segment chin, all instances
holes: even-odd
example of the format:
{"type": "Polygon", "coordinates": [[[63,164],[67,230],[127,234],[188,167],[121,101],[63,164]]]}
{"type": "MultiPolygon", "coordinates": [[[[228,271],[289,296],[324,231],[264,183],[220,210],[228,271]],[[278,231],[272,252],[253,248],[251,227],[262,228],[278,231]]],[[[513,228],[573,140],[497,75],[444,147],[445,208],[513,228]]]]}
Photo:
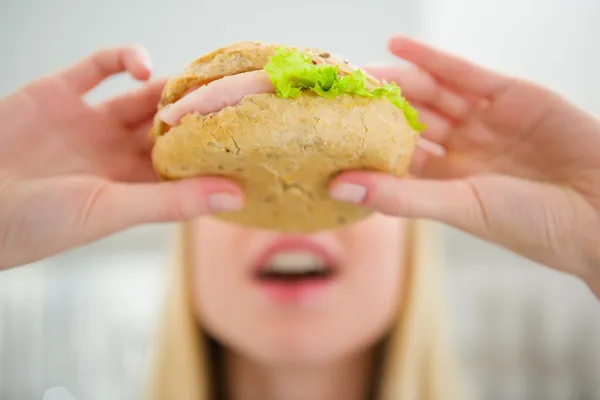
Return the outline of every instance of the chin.
{"type": "Polygon", "coordinates": [[[355,332],[340,329],[334,318],[324,318],[328,321],[312,316],[301,316],[297,317],[283,318],[277,321],[268,321],[262,320],[258,329],[254,329],[247,335],[237,335],[222,343],[236,354],[260,364],[271,366],[296,366],[322,364],[334,362],[367,350],[377,343],[381,337],[381,332],[366,331],[357,326],[355,332]]]}

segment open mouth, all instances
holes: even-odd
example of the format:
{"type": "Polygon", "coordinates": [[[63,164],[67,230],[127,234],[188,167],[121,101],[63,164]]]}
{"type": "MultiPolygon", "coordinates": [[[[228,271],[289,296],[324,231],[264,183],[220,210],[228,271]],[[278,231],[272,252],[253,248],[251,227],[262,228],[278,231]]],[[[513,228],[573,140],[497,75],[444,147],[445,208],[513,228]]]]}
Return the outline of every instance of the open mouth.
{"type": "Polygon", "coordinates": [[[341,271],[339,267],[335,245],[330,248],[306,237],[290,237],[280,238],[271,244],[256,261],[253,276],[259,290],[270,302],[288,307],[313,305],[322,304],[318,301],[328,298],[328,293],[332,293],[341,271]]]}
{"type": "Polygon", "coordinates": [[[327,280],[331,278],[335,275],[335,269],[324,257],[309,251],[284,251],[275,253],[264,262],[257,272],[257,277],[260,281],[267,282],[295,283],[327,280]]]}

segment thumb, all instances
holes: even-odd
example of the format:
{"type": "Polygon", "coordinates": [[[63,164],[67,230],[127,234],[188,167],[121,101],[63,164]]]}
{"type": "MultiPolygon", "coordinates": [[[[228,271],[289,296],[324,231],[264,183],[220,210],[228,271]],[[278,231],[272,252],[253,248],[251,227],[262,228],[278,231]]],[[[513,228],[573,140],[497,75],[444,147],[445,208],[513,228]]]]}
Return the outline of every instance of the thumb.
{"type": "Polygon", "coordinates": [[[93,241],[127,228],[146,223],[179,221],[214,212],[238,209],[243,206],[242,191],[234,183],[222,178],[212,177],[146,184],[131,184],[111,182],[93,177],[78,176],[66,178],[62,177],[25,181],[16,180],[5,183],[0,198],[0,269],[28,263],[56,254],[61,251],[93,241]]]}
{"type": "Polygon", "coordinates": [[[222,178],[210,177],[166,182],[142,184],[104,183],[91,192],[86,202],[83,220],[87,223],[100,224],[113,231],[144,223],[165,222],[176,222],[215,212],[241,209],[244,203],[242,190],[233,183],[222,178]]]}
{"type": "Polygon", "coordinates": [[[568,272],[588,280],[590,259],[587,255],[596,253],[584,249],[594,249],[598,246],[590,233],[597,229],[597,212],[588,201],[570,189],[547,182],[535,182],[508,176],[496,175],[477,176],[464,179],[437,181],[433,180],[401,179],[386,174],[362,171],[355,171],[341,174],[332,181],[331,196],[339,200],[362,204],[384,214],[409,218],[431,219],[454,227],[504,247],[539,263],[568,272]]]}
{"type": "Polygon", "coordinates": [[[486,210],[484,204],[480,200],[476,186],[468,180],[442,180],[400,179],[385,173],[359,171],[353,171],[342,174],[332,181],[331,196],[339,201],[362,204],[384,214],[400,217],[430,219],[471,231],[476,227],[485,229],[488,223],[486,210]]]}

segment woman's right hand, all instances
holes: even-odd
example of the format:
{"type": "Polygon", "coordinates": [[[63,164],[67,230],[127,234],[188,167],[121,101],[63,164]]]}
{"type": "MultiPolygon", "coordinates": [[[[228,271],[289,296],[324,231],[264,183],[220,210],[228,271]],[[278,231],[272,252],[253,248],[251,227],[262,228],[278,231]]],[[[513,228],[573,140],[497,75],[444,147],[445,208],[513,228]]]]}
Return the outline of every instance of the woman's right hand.
{"type": "Polygon", "coordinates": [[[142,47],[131,46],[102,50],[55,74],[34,81],[0,101],[0,242],[0,269],[27,264],[139,224],[158,222],[174,222],[217,211],[240,208],[243,202],[241,189],[223,178],[190,179],[174,182],[158,182],[153,170],[150,157],[151,144],[148,134],[164,82],[158,81],[95,106],[88,105],[82,96],[112,75],[126,71],[139,80],[149,80],[151,73],[148,55],[142,47]]]}
{"type": "Polygon", "coordinates": [[[600,120],[550,90],[539,85],[489,70],[410,38],[395,36],[388,42],[391,52],[409,63],[413,67],[382,66],[370,68],[369,72],[378,78],[397,82],[408,99],[419,108],[427,128],[421,136],[425,143],[440,151],[429,152],[420,147],[415,153],[411,179],[398,179],[390,175],[363,171],[353,171],[342,174],[336,179],[334,196],[339,199],[364,204],[381,213],[401,217],[431,219],[465,231],[511,250],[534,261],[581,278],[600,297],[600,120]]]}

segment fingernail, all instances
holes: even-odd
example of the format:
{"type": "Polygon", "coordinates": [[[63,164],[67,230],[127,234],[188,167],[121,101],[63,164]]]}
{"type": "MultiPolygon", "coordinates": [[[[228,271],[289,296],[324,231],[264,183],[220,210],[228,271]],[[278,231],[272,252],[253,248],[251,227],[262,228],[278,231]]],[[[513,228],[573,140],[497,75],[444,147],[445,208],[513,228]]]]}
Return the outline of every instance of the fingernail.
{"type": "Polygon", "coordinates": [[[148,71],[152,72],[153,68],[153,65],[151,60],[149,59],[151,58],[146,58],[142,59],[143,66],[145,66],[148,71]]]}
{"type": "Polygon", "coordinates": [[[331,195],[333,199],[340,201],[352,203],[361,203],[366,198],[367,190],[365,186],[349,183],[342,183],[333,187],[331,191],[331,195]]]}
{"type": "Polygon", "coordinates": [[[139,46],[138,48],[140,56],[140,60],[145,67],[150,71],[152,71],[153,67],[149,50],[142,46],[139,46]]]}
{"type": "Polygon", "coordinates": [[[211,211],[232,211],[241,209],[243,205],[242,201],[240,197],[229,193],[214,193],[208,196],[208,205],[211,211]]]}
{"type": "Polygon", "coordinates": [[[169,115],[169,110],[172,106],[172,104],[168,104],[160,110],[158,111],[158,115],[160,119],[164,122],[169,123],[171,122],[168,117],[169,115]]]}

